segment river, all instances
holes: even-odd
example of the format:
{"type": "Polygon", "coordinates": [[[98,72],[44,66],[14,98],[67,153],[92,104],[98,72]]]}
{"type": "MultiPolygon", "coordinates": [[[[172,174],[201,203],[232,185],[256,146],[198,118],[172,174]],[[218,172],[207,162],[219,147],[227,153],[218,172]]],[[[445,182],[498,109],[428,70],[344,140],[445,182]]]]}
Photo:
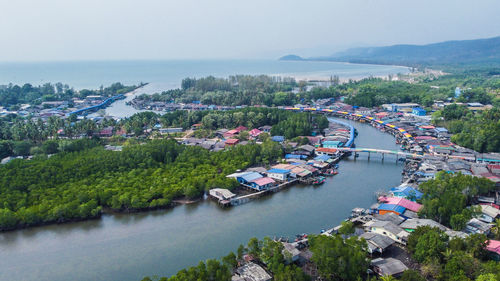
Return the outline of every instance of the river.
{"type": "MultiPolygon", "coordinates": [[[[68,280],[138,280],[147,275],[168,276],[185,267],[195,265],[201,260],[220,257],[237,248],[240,243],[246,243],[250,237],[279,236],[293,236],[299,233],[315,233],[339,224],[354,207],[368,207],[375,202],[375,192],[399,185],[401,177],[402,165],[396,163],[394,156],[386,156],[385,162],[373,154],[369,162],[364,154],[357,159],[350,158],[340,162],[339,174],[330,178],[321,187],[295,186],[278,193],[230,209],[221,209],[213,202],[208,200],[189,205],[178,206],[172,209],[132,214],[104,215],[101,219],[81,222],[30,228],[0,234],[0,280],[45,280],[49,281],[68,280]]],[[[355,142],[357,146],[397,150],[394,138],[366,124],[342,120],[354,125],[359,133],[355,142]]]]}

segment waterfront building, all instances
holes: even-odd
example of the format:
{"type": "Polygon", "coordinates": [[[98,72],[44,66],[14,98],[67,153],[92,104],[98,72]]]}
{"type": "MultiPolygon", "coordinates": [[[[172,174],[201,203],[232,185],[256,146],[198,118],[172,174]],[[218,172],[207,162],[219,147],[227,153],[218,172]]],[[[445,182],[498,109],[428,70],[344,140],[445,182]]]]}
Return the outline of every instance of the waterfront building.
{"type": "Polygon", "coordinates": [[[268,177],[261,177],[250,181],[250,186],[255,189],[259,191],[266,190],[270,188],[275,182],[272,178],[268,177]]]}
{"type": "Polygon", "coordinates": [[[398,197],[415,200],[416,199],[421,199],[423,195],[423,193],[416,189],[410,186],[399,186],[390,189],[390,194],[394,197],[398,197]]]}
{"type": "Polygon", "coordinates": [[[337,149],[333,148],[328,148],[320,147],[315,150],[316,155],[325,155],[332,156],[336,154],[337,153],[337,149]]]}
{"type": "Polygon", "coordinates": [[[255,180],[263,177],[262,175],[256,172],[246,172],[236,177],[236,180],[240,183],[244,184],[248,184],[253,181],[255,180]]]}
{"type": "Polygon", "coordinates": [[[417,107],[412,109],[412,114],[418,116],[425,116],[426,114],[426,110],[419,107],[417,107]]]}
{"type": "Polygon", "coordinates": [[[322,147],[325,148],[337,148],[343,145],[344,144],[340,141],[332,141],[328,140],[330,141],[325,141],[322,143],[322,147]]]}
{"type": "Polygon", "coordinates": [[[220,202],[229,201],[237,196],[236,195],[230,191],[226,189],[216,188],[209,190],[209,195],[215,198],[220,202]]]}
{"type": "Polygon", "coordinates": [[[394,204],[385,204],[385,203],[377,206],[376,209],[378,212],[378,213],[382,215],[388,213],[393,213],[397,215],[399,215],[403,214],[406,210],[407,209],[402,206],[401,206],[394,204]]]}
{"type": "MultiPolygon", "coordinates": [[[[387,197],[381,196],[378,201],[386,203],[382,205],[397,205],[414,212],[418,212],[423,206],[420,204],[401,197],[387,197]]],[[[380,206],[379,209],[380,211],[380,206]]]]}
{"type": "Polygon", "coordinates": [[[290,174],[290,170],[286,169],[280,169],[274,168],[267,171],[268,178],[269,177],[280,181],[286,181],[290,174]]]}

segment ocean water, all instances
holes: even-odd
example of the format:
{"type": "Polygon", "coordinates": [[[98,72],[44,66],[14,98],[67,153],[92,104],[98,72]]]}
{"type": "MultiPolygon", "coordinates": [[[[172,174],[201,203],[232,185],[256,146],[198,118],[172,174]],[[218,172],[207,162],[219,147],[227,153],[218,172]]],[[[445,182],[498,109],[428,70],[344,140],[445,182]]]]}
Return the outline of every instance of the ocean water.
{"type": "Polygon", "coordinates": [[[285,75],[301,77],[329,77],[333,75],[337,75],[342,78],[357,78],[371,76],[385,76],[389,74],[406,73],[409,68],[394,66],[368,65],[329,62],[288,61],[268,60],[159,60],[157,61],[86,61],[64,62],[0,62],[0,85],[10,83],[19,84],[30,83],[34,85],[39,85],[49,82],[54,83],[59,82],[70,85],[76,89],[88,88],[93,89],[111,84],[115,82],[121,82],[128,85],[143,82],[147,82],[151,84],[145,91],[159,91],[179,86],[183,78],[190,77],[202,77],[210,75],[221,77],[238,74],[252,74],[285,75]]]}

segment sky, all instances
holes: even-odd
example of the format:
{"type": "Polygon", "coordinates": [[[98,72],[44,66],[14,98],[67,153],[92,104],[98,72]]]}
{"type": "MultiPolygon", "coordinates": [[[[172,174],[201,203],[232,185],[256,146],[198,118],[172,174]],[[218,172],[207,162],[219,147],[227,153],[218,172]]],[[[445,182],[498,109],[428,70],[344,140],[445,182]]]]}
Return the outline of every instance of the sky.
{"type": "Polygon", "coordinates": [[[269,59],[292,53],[307,57],[331,54],[350,47],[401,44],[423,44],[443,41],[494,37],[500,35],[500,22],[498,18],[500,0],[421,0],[417,1],[403,0],[253,0],[249,1],[235,0],[14,0],[0,0],[0,61],[108,60],[133,59],[222,59],[244,58],[269,59]]]}

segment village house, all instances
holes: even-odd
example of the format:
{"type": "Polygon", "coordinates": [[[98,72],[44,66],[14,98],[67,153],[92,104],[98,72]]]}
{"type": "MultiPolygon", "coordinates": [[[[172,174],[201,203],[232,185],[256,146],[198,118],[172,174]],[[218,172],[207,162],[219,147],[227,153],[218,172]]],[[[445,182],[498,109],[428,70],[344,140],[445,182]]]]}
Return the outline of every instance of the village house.
{"type": "Polygon", "coordinates": [[[399,226],[389,221],[384,221],[372,220],[372,221],[365,223],[364,226],[366,230],[386,236],[401,244],[406,245],[406,243],[409,233],[399,226]]]}
{"type": "Polygon", "coordinates": [[[261,177],[250,181],[250,186],[255,189],[259,191],[266,190],[270,188],[271,186],[275,184],[275,182],[272,178],[268,177],[261,177]]]}
{"type": "Polygon", "coordinates": [[[372,255],[376,253],[382,254],[384,251],[395,243],[395,241],[388,237],[377,233],[371,232],[366,232],[361,235],[358,237],[365,239],[368,245],[368,253],[372,254],[372,255]]]}
{"type": "Polygon", "coordinates": [[[267,176],[274,179],[281,181],[285,181],[287,180],[289,175],[290,175],[290,170],[286,169],[278,169],[274,168],[267,171],[267,176]]]}
{"type": "Polygon", "coordinates": [[[232,280],[233,281],[271,281],[272,279],[271,275],[265,271],[262,267],[252,262],[248,262],[241,266],[236,269],[235,275],[233,275],[232,280]]]}
{"type": "Polygon", "coordinates": [[[236,145],[239,141],[239,139],[229,139],[225,140],[225,145],[228,146],[232,146],[236,145]]]}
{"type": "Polygon", "coordinates": [[[271,126],[267,125],[257,128],[263,132],[268,133],[270,133],[270,132],[272,128],[271,126]]]}
{"type": "Polygon", "coordinates": [[[374,272],[375,272],[380,276],[391,276],[398,277],[405,271],[409,268],[405,265],[399,260],[392,258],[378,258],[371,261],[371,267],[372,267],[374,272]]]}
{"type": "Polygon", "coordinates": [[[415,218],[411,218],[413,219],[409,219],[404,222],[400,224],[400,227],[404,229],[405,231],[412,232],[418,228],[419,227],[424,226],[428,226],[437,228],[443,231],[449,230],[448,229],[448,228],[437,222],[433,220],[429,219],[415,218]]]}

